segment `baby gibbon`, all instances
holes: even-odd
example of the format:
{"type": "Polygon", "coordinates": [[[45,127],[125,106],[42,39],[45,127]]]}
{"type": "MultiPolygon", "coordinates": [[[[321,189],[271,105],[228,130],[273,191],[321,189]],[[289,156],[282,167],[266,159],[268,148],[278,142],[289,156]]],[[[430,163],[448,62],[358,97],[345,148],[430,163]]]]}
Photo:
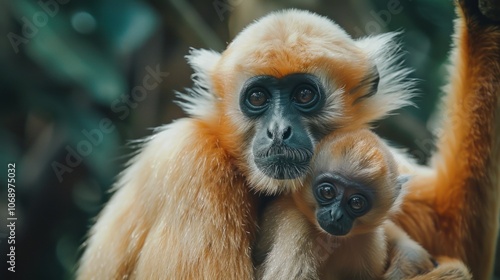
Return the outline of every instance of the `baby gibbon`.
{"type": "MultiPolygon", "coordinates": [[[[311,163],[311,172],[306,178],[303,186],[299,191],[283,196],[272,202],[264,212],[255,257],[257,264],[257,279],[406,279],[432,270],[435,264],[430,255],[403,231],[389,220],[391,214],[398,210],[403,195],[402,186],[409,178],[399,175],[397,164],[387,146],[372,132],[363,129],[342,133],[333,133],[319,143],[311,163]],[[390,268],[386,268],[391,258],[390,268]]],[[[470,279],[466,268],[458,263],[458,268],[452,278],[446,278],[453,270],[448,268],[443,270],[435,269],[431,274],[439,279],[470,279]]]]}

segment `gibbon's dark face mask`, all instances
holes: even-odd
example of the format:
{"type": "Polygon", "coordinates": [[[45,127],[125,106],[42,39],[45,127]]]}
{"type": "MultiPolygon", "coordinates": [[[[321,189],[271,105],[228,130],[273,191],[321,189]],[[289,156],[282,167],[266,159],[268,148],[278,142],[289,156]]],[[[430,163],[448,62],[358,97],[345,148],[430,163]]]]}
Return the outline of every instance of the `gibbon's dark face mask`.
{"type": "Polygon", "coordinates": [[[340,236],[347,235],[351,230],[356,219],[366,214],[372,208],[372,196],[374,195],[363,186],[346,179],[339,175],[334,173],[324,173],[317,177],[313,185],[312,190],[317,203],[316,218],[321,228],[331,235],[340,236]]]}
{"type": "Polygon", "coordinates": [[[245,82],[240,99],[240,107],[245,116],[254,120],[256,129],[252,144],[252,150],[256,166],[267,176],[276,179],[293,179],[305,174],[313,154],[313,137],[306,127],[306,119],[318,114],[325,105],[325,93],[317,77],[310,74],[295,73],[279,78],[271,76],[255,76],[245,82]]]}

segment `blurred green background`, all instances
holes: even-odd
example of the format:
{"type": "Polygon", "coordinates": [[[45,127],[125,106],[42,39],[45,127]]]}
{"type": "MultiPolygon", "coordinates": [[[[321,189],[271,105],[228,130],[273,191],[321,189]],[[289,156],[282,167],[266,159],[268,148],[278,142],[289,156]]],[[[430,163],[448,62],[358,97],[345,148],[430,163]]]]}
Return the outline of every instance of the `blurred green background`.
{"type": "MultiPolygon", "coordinates": [[[[445,82],[447,60],[453,27],[454,10],[452,1],[414,0],[347,1],[288,1],[224,0],[196,1],[86,0],[2,0],[0,4],[0,95],[0,168],[0,182],[7,181],[7,163],[16,163],[16,275],[6,271],[6,227],[0,226],[0,247],[3,279],[73,279],[75,266],[84,237],[93,220],[110,196],[109,191],[118,173],[134,149],[129,141],[150,135],[152,128],[183,116],[183,112],[173,103],[174,91],[189,87],[191,72],[184,59],[190,48],[208,48],[221,51],[236,33],[253,20],[271,11],[287,7],[308,9],[332,18],[355,37],[395,30],[404,31],[400,37],[406,52],[406,64],[415,70],[413,77],[419,79],[419,96],[413,99],[418,108],[407,108],[376,125],[377,131],[400,147],[404,147],[423,164],[433,151],[433,113],[445,82]]],[[[7,218],[7,185],[3,183],[0,189],[0,220],[3,226],[7,218]]]]}

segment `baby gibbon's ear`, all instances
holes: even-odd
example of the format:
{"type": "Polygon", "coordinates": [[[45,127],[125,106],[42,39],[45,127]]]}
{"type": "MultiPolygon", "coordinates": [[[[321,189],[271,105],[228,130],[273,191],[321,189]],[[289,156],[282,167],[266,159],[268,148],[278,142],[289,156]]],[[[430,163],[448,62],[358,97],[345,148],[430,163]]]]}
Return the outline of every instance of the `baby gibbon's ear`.
{"type": "Polygon", "coordinates": [[[413,176],[406,174],[402,174],[404,175],[399,175],[397,179],[398,188],[400,189],[400,192],[402,188],[412,177],[413,176]]]}
{"type": "Polygon", "coordinates": [[[402,205],[404,197],[405,196],[407,192],[406,187],[407,183],[411,180],[413,176],[408,174],[404,174],[398,176],[395,188],[395,196],[396,194],[395,202],[390,212],[394,212],[399,210],[400,209],[400,205],[402,205]]]}

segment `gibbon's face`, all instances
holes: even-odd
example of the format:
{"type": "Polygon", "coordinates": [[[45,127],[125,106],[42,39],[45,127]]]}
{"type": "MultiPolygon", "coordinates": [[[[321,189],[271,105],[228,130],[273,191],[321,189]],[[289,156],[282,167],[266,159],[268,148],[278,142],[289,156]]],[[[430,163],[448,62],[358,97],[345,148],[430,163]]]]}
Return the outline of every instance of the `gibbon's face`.
{"type": "Polygon", "coordinates": [[[251,152],[255,166],[266,176],[275,179],[294,179],[302,175],[306,172],[313,154],[314,143],[319,136],[313,136],[314,131],[308,127],[306,120],[313,118],[323,110],[325,103],[325,91],[319,79],[315,76],[310,74],[294,73],[279,78],[268,75],[261,75],[252,77],[245,82],[240,95],[240,107],[242,114],[254,123],[254,133],[251,145],[251,152]]]}
{"type": "MultiPolygon", "coordinates": [[[[244,144],[240,149],[245,161],[242,167],[255,188],[270,193],[281,192],[286,182],[288,188],[300,185],[300,179],[307,173],[316,143],[333,130],[348,125],[353,126],[360,125],[356,121],[364,117],[350,118],[351,113],[355,114],[351,106],[358,100],[372,96],[377,90],[379,76],[375,65],[347,34],[335,24],[328,19],[306,12],[293,10],[268,16],[251,25],[241,32],[222,54],[213,74],[215,92],[220,94],[227,122],[225,122],[244,144]]],[[[365,114],[370,114],[370,110],[366,110],[365,114]]]]}
{"type": "Polygon", "coordinates": [[[332,235],[339,236],[345,236],[350,232],[356,219],[361,217],[370,211],[373,206],[374,193],[374,189],[345,178],[341,175],[334,172],[326,172],[316,177],[312,189],[313,194],[317,204],[316,211],[316,218],[319,225],[323,230],[332,235]]]}
{"type": "Polygon", "coordinates": [[[371,231],[381,223],[392,209],[397,206],[396,200],[400,192],[396,165],[390,153],[382,144],[374,134],[366,130],[361,130],[357,132],[351,132],[341,133],[337,136],[329,136],[318,145],[316,154],[312,162],[312,175],[307,181],[308,187],[293,197],[301,209],[309,209],[307,215],[321,229],[330,235],[343,236],[371,231]]]}
{"type": "Polygon", "coordinates": [[[398,44],[393,43],[394,33],[354,40],[331,20],[309,12],[296,10],[286,10],[269,14],[245,28],[228,46],[222,54],[205,50],[192,50],[187,59],[195,71],[193,77],[194,87],[187,90],[189,95],[179,95],[181,105],[187,113],[204,121],[216,135],[217,145],[227,152],[254,189],[272,194],[293,190],[301,185],[310,165],[312,155],[316,145],[324,136],[340,128],[358,129],[370,122],[385,116],[391,111],[408,104],[411,94],[412,83],[405,80],[409,72],[401,67],[398,44]]]}

